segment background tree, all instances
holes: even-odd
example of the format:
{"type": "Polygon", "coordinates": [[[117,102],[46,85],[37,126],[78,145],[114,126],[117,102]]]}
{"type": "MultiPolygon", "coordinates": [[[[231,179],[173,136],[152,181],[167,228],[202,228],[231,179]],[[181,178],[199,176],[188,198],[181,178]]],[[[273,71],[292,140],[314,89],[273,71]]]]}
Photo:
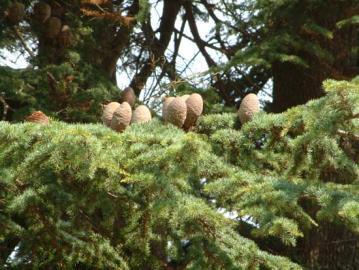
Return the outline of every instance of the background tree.
{"type": "Polygon", "coordinates": [[[207,1],[149,1],[41,1],[51,5],[52,17],[61,20],[61,32],[53,37],[50,32],[50,20],[36,19],[33,9],[36,1],[20,1],[27,7],[22,21],[11,21],[6,14],[11,1],[2,0],[1,46],[12,51],[22,51],[32,65],[32,69],[15,71],[7,68],[2,68],[6,91],[2,96],[11,108],[8,115],[9,119],[20,119],[35,107],[46,111],[66,120],[95,121],[89,116],[101,110],[98,104],[118,95],[118,91],[110,84],[116,82],[116,74],[128,74],[128,81],[139,96],[142,90],[143,101],[155,109],[161,101],[160,97],[172,91],[185,91],[186,87],[178,88],[184,82],[195,88],[213,89],[219,98],[210,100],[230,106],[237,105],[246,93],[267,91],[268,87],[273,84],[273,104],[267,108],[272,111],[282,111],[291,106],[304,103],[323,94],[321,83],[325,78],[350,79],[358,73],[357,34],[356,16],[358,9],[358,1],[331,1],[329,6],[326,1],[285,1],[275,4],[270,1],[218,1],[211,3],[207,1]],[[192,60],[182,63],[180,47],[184,40],[190,41],[199,48],[193,59],[202,57],[213,72],[206,76],[184,77],[183,72],[192,60]],[[204,23],[214,27],[204,38],[197,27],[204,23]],[[40,96],[48,96],[48,102],[35,105],[38,91],[40,96]],[[14,94],[21,87],[21,94],[14,94]],[[53,65],[61,65],[61,70],[53,65]],[[40,75],[44,71],[47,77],[40,75]],[[292,74],[296,74],[294,81],[292,74]]]}

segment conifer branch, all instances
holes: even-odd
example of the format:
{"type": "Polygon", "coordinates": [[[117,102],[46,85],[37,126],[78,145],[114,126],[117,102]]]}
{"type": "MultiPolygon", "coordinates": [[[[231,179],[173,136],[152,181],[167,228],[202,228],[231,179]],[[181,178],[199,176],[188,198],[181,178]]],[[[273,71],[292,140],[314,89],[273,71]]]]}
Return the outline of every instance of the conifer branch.
{"type": "Polygon", "coordinates": [[[11,109],[10,107],[6,101],[1,95],[0,97],[0,101],[3,105],[3,115],[2,120],[5,120],[9,109],[11,109]]]}
{"type": "Polygon", "coordinates": [[[354,134],[340,129],[338,129],[337,132],[338,135],[349,138],[355,140],[359,141],[359,135],[354,134]]]}
{"type": "Polygon", "coordinates": [[[32,58],[35,58],[36,57],[34,53],[27,45],[25,41],[25,40],[20,32],[16,26],[13,27],[14,31],[14,32],[16,36],[20,41],[24,48],[32,58]]]}

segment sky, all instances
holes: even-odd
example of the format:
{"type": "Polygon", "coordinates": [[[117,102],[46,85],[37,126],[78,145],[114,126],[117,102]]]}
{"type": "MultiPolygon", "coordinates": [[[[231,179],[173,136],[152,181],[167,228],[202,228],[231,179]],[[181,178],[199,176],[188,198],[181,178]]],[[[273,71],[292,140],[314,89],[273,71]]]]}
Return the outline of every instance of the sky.
{"type": "MultiPolygon", "coordinates": [[[[178,57],[177,64],[181,71],[196,54],[195,58],[181,76],[185,78],[189,78],[201,73],[207,71],[208,67],[206,62],[196,45],[191,41],[184,37],[182,40],[179,50],[180,57],[178,57]]],[[[26,60],[26,55],[24,55],[19,52],[12,53],[12,52],[1,50],[0,55],[6,56],[6,60],[0,57],[0,65],[7,65],[13,68],[24,68],[28,66],[28,62],[26,60]]],[[[157,29],[159,25],[162,8],[162,1],[154,1],[158,3],[152,6],[151,17],[151,21],[153,29],[157,29]]],[[[131,78],[128,77],[127,73],[133,75],[129,69],[128,72],[117,72],[116,76],[119,89],[123,89],[129,85],[131,78]]],[[[198,29],[200,29],[200,34],[202,39],[205,40],[211,29],[214,25],[209,22],[204,22],[198,21],[198,29]]],[[[146,91],[151,85],[153,81],[150,77],[140,98],[140,99],[144,100],[144,95],[146,95],[146,91]]],[[[261,91],[258,95],[261,100],[269,101],[272,99],[265,93],[261,91]]],[[[187,22],[184,33],[187,35],[192,36],[187,22]]],[[[214,59],[218,59],[217,53],[210,49],[207,51],[212,55],[214,59]]],[[[172,41],[166,52],[170,54],[170,51],[173,50],[174,45],[172,41]]],[[[272,84],[270,81],[266,88],[266,92],[271,92],[272,84]]],[[[181,24],[181,20],[177,19],[175,28],[180,29],[181,24]]],[[[117,65],[121,65],[121,60],[120,58],[117,65]]]]}

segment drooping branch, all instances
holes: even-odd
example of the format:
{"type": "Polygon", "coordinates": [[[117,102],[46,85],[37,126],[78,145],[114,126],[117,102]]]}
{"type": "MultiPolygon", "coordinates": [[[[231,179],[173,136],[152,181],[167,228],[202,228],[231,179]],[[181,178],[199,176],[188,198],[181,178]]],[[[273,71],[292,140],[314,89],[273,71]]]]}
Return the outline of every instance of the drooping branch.
{"type": "Polygon", "coordinates": [[[13,27],[14,31],[14,32],[16,36],[20,41],[25,50],[26,50],[31,57],[31,58],[35,58],[35,54],[34,53],[27,45],[25,40],[20,32],[16,26],[13,27]]]}

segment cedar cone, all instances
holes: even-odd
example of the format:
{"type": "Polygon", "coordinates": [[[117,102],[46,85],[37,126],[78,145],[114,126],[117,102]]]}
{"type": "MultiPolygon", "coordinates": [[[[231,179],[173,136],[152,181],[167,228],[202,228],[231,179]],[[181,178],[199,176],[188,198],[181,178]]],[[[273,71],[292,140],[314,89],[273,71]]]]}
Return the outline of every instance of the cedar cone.
{"type": "Polygon", "coordinates": [[[250,93],[244,97],[240,105],[238,112],[239,117],[242,124],[243,124],[251,120],[254,114],[260,111],[259,100],[256,94],[250,93]]]}
{"type": "Polygon", "coordinates": [[[42,2],[39,2],[35,4],[34,9],[34,17],[38,22],[42,23],[46,21],[46,20],[50,18],[51,14],[51,6],[46,3],[42,2]]]}
{"type": "Polygon", "coordinates": [[[111,126],[111,122],[112,120],[113,114],[115,111],[120,105],[120,103],[116,102],[111,102],[108,104],[103,106],[103,112],[102,117],[101,119],[104,124],[109,127],[111,126]]]}
{"type": "Polygon", "coordinates": [[[197,120],[202,113],[203,109],[203,100],[200,94],[195,93],[193,94],[192,94],[186,99],[187,111],[186,119],[183,127],[186,130],[195,125],[197,120]]]}
{"type": "Polygon", "coordinates": [[[176,98],[174,97],[164,97],[163,102],[162,112],[162,116],[164,121],[167,122],[167,111],[168,105],[176,98]]]}
{"type": "Polygon", "coordinates": [[[134,105],[136,100],[136,96],[134,90],[130,87],[126,87],[123,91],[121,97],[120,102],[126,102],[133,108],[134,105]]]}
{"type": "Polygon", "coordinates": [[[33,112],[32,114],[25,118],[26,123],[27,122],[30,122],[42,124],[48,124],[49,122],[49,118],[41,111],[35,111],[37,112],[33,112]]]}
{"type": "Polygon", "coordinates": [[[56,37],[60,32],[61,31],[62,23],[60,19],[56,17],[50,17],[47,21],[46,25],[46,29],[45,31],[46,37],[51,39],[56,37]]]}
{"type": "Polygon", "coordinates": [[[12,24],[16,24],[18,23],[24,18],[25,14],[25,7],[22,3],[14,2],[7,10],[7,17],[8,21],[12,24]]]}
{"type": "Polygon", "coordinates": [[[187,107],[186,102],[181,98],[183,97],[176,97],[168,106],[166,110],[166,120],[170,123],[180,128],[182,127],[185,121],[187,112],[187,107]]]}
{"type": "Polygon", "coordinates": [[[151,121],[151,113],[149,109],[145,105],[141,105],[136,108],[137,109],[133,112],[132,116],[131,123],[143,123],[151,121]]]}
{"type": "Polygon", "coordinates": [[[111,122],[111,128],[116,131],[119,132],[121,132],[125,130],[130,123],[131,121],[132,115],[132,111],[131,106],[126,102],[124,102],[114,111],[113,116],[111,122]]]}

